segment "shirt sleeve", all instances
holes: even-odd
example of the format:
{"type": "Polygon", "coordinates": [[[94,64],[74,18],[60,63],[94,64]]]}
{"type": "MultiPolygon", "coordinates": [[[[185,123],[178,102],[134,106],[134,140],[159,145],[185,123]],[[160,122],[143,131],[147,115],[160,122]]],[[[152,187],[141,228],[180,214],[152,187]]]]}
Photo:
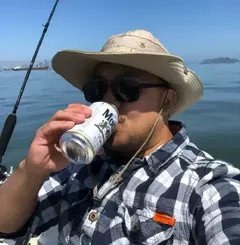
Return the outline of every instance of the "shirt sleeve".
{"type": "Polygon", "coordinates": [[[214,161],[204,168],[206,173],[204,176],[199,182],[192,197],[192,203],[196,203],[193,213],[194,220],[193,225],[193,236],[194,244],[210,245],[239,245],[240,243],[240,171],[231,165],[220,161],[214,161]],[[199,201],[194,202],[194,199],[199,201]]]}
{"type": "Polygon", "coordinates": [[[28,221],[19,231],[12,233],[0,233],[0,238],[3,238],[6,243],[9,239],[10,244],[25,244],[31,237],[35,237],[39,235],[43,232],[54,226],[58,223],[60,212],[60,207],[62,198],[62,194],[65,186],[68,180],[74,173],[72,163],[69,167],[57,173],[52,174],[44,183],[39,192],[37,205],[34,212],[31,217],[28,221]]]}

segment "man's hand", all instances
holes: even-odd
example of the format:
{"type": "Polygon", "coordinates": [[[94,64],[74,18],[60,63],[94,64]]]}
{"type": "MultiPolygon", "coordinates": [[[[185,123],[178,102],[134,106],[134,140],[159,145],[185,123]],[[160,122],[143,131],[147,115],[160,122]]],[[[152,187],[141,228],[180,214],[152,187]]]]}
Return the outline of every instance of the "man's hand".
{"type": "Polygon", "coordinates": [[[75,124],[79,124],[84,122],[85,118],[90,117],[92,112],[90,108],[84,105],[80,104],[70,104],[65,110],[61,110],[55,113],[50,120],[45,123],[42,127],[37,130],[35,137],[32,142],[29,149],[27,156],[25,160],[25,169],[29,173],[35,174],[42,173],[50,174],[52,172],[56,172],[66,168],[69,164],[68,160],[63,156],[60,150],[57,146],[60,138],[63,133],[68,130],[72,128],[75,124]]]}

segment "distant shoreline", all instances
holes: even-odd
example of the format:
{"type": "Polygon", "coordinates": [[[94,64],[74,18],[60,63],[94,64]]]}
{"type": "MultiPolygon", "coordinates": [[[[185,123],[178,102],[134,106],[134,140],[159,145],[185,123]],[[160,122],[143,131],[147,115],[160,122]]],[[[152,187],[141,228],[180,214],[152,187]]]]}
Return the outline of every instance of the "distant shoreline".
{"type": "Polygon", "coordinates": [[[199,63],[201,64],[231,64],[240,63],[240,60],[236,58],[222,57],[217,57],[219,58],[208,59],[204,59],[204,60],[199,63]]]}

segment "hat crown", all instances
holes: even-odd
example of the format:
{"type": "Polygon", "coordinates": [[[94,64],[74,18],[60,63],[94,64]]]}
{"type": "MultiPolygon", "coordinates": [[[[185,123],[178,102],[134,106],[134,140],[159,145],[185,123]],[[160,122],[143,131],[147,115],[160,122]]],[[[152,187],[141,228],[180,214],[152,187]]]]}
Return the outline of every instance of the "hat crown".
{"type": "Polygon", "coordinates": [[[103,47],[101,51],[101,52],[108,53],[130,53],[163,53],[168,54],[169,52],[167,50],[158,39],[153,36],[152,33],[145,30],[132,30],[125,33],[120,34],[111,36],[107,41],[103,47]]]}
{"type": "Polygon", "coordinates": [[[160,77],[169,83],[172,88],[177,92],[177,101],[175,105],[172,109],[171,115],[173,115],[183,111],[198,100],[199,100],[203,92],[203,87],[201,81],[195,73],[185,67],[183,59],[177,56],[170,54],[160,41],[151,34],[153,33],[140,29],[112,36],[109,38],[100,52],[93,52],[77,50],[64,50],[56,54],[51,62],[54,70],[73,85],[81,90],[85,81],[88,81],[94,72],[99,63],[104,62],[128,66],[145,71],[156,76],[160,77]]]}

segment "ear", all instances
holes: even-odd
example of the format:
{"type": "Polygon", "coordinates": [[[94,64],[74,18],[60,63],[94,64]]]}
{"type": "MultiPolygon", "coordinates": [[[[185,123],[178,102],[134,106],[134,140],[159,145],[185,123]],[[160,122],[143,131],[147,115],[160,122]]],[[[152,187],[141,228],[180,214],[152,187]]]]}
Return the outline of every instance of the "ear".
{"type": "Polygon", "coordinates": [[[165,92],[167,93],[163,106],[163,110],[164,114],[169,115],[171,114],[172,108],[173,108],[177,101],[177,95],[175,91],[175,90],[170,88],[165,92]]]}

